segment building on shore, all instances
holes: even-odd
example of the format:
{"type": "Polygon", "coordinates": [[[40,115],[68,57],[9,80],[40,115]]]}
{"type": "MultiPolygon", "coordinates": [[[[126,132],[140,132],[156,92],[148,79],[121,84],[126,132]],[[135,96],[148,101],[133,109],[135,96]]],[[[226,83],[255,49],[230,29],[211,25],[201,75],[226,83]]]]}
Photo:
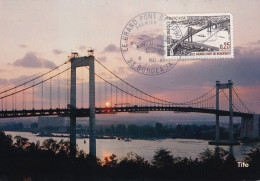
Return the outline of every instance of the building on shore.
{"type": "Polygon", "coordinates": [[[51,129],[49,128],[54,129],[60,131],[65,131],[69,125],[69,118],[65,117],[58,117],[52,116],[54,117],[38,117],[38,129],[44,130],[47,129],[51,129]]]}

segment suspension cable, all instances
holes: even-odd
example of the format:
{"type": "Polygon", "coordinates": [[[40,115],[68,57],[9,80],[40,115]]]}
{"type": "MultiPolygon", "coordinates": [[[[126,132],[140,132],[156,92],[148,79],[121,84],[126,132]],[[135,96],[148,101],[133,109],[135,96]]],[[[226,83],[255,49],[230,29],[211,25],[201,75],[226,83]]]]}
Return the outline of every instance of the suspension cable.
{"type": "Polygon", "coordinates": [[[51,70],[39,76],[28,81],[21,84],[19,84],[19,85],[14,87],[1,92],[0,93],[1,94],[6,93],[4,92],[8,92],[12,90],[27,84],[40,78],[48,74],[49,73],[50,73],[55,70],[59,68],[68,62],[67,60],[66,62],[51,70]]]}

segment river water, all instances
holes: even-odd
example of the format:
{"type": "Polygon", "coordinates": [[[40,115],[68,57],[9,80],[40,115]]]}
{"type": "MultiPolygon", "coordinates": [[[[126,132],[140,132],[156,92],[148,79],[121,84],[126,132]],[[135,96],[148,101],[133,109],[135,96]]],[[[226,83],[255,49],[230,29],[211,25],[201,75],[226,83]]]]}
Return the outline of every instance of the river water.
{"type": "MultiPolygon", "coordinates": [[[[144,157],[147,160],[151,161],[156,150],[162,148],[169,150],[174,156],[197,158],[199,157],[199,153],[203,152],[203,151],[208,148],[214,151],[215,147],[214,145],[208,145],[208,141],[204,140],[188,139],[172,139],[150,140],[131,140],[130,142],[126,142],[122,140],[112,139],[97,139],[97,157],[102,160],[106,157],[115,154],[119,159],[127,155],[127,153],[132,152],[144,157]]],[[[221,147],[228,151],[232,150],[237,160],[242,161],[253,146],[252,144],[247,145],[243,144],[230,148],[230,146],[223,146],[221,147]]],[[[42,143],[45,139],[48,139],[52,137],[37,137],[36,135],[29,132],[14,132],[6,131],[6,134],[12,135],[13,137],[17,135],[28,138],[30,142],[34,142],[39,141],[42,143]]],[[[77,144],[80,150],[84,150],[87,154],[89,151],[89,144],[88,139],[77,139],[77,144]]],[[[59,141],[62,139],[67,140],[69,139],[67,138],[53,137],[52,139],[59,141]]]]}

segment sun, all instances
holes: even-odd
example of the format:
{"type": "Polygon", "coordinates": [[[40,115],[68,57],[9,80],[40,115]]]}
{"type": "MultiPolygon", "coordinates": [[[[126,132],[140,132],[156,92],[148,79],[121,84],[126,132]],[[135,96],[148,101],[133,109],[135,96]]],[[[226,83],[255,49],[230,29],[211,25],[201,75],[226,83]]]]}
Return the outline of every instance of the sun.
{"type": "Polygon", "coordinates": [[[111,104],[108,102],[105,103],[106,107],[107,107],[111,104]]]}

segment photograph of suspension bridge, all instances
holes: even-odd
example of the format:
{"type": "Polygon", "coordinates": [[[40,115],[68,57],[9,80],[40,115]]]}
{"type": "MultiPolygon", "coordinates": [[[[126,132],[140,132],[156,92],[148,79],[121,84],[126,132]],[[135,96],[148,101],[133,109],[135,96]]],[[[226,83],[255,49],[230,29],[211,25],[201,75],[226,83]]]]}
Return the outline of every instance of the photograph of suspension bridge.
{"type": "MultiPolygon", "coordinates": [[[[70,0],[40,1],[26,0],[22,1],[4,0],[0,2],[1,41],[0,48],[0,180],[98,180],[102,181],[173,180],[260,180],[260,174],[260,46],[259,1],[228,1],[221,0],[211,1],[197,0],[155,1],[149,0],[135,1],[112,1],[106,0],[90,1],[70,0]],[[159,75],[146,75],[133,70],[126,62],[121,52],[120,38],[129,20],[135,20],[141,13],[143,25],[147,21],[152,25],[151,18],[157,14],[171,14],[177,12],[183,14],[216,12],[220,13],[225,12],[231,13],[234,19],[232,32],[230,32],[229,16],[218,18],[211,22],[206,18],[198,25],[197,19],[183,22],[183,27],[188,23],[191,27],[200,26],[200,33],[189,27],[187,35],[169,46],[169,53],[184,53],[180,49],[185,46],[195,46],[204,42],[195,42],[200,39],[205,39],[203,33],[212,28],[209,36],[221,39],[220,35],[226,38],[232,33],[234,40],[234,59],[225,59],[181,60],[170,70],[159,75]]],[[[123,43],[129,57],[137,57],[138,50],[133,53],[123,43]]],[[[147,32],[137,32],[146,37],[155,37],[147,32]]],[[[152,51],[139,51],[143,54],[152,55],[152,51]]],[[[143,59],[136,59],[140,64],[143,59]]],[[[154,29],[156,35],[160,30],[154,29]]]]}

